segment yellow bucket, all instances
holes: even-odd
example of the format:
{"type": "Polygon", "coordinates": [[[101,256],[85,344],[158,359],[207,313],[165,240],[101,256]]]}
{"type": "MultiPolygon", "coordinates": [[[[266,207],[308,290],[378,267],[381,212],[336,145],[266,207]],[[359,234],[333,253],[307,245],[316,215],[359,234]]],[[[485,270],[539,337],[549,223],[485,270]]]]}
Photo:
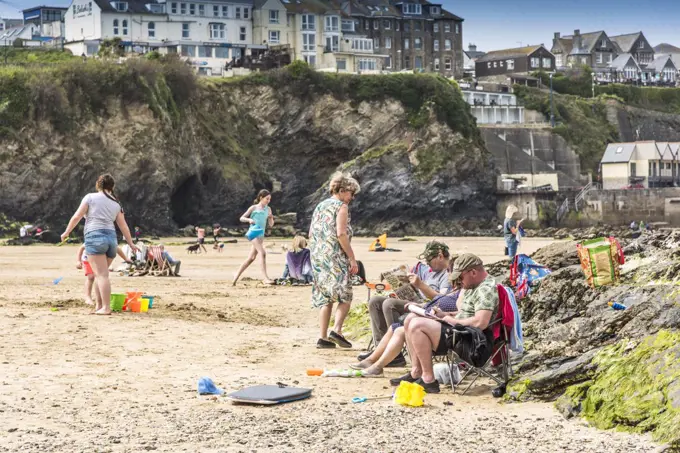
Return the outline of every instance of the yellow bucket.
{"type": "Polygon", "coordinates": [[[142,298],[141,301],[140,308],[140,312],[148,312],[149,306],[149,299],[147,298],[142,298]]]}

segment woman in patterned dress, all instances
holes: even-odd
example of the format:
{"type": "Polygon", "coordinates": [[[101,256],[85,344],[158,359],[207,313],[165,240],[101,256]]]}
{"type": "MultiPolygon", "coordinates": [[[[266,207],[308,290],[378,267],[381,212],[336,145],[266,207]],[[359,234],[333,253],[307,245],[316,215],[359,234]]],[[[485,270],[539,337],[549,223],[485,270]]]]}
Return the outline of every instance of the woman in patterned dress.
{"type": "Polygon", "coordinates": [[[351,244],[352,233],[348,205],[360,190],[358,182],[347,174],[337,173],[331,179],[329,190],[332,196],[317,205],[312,218],[309,235],[313,278],[312,305],[320,310],[320,337],[317,343],[317,348],[335,348],[336,344],[344,348],[352,348],[351,343],[342,336],[342,326],[352,303],[352,289],[350,277],[358,272],[358,265],[351,244]],[[334,302],[338,304],[335,317],[334,330],[328,335],[329,324],[334,302]]]}

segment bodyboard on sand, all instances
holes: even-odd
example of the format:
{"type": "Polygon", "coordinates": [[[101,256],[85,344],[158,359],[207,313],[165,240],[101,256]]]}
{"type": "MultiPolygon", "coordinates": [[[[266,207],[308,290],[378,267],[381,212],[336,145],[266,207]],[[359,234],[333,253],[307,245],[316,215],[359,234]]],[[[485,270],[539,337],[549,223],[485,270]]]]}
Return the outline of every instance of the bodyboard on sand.
{"type": "Polygon", "coordinates": [[[284,403],[305,399],[311,396],[312,389],[299,388],[295,387],[280,387],[276,385],[259,385],[245,388],[227,395],[228,398],[237,403],[269,405],[284,403]]]}

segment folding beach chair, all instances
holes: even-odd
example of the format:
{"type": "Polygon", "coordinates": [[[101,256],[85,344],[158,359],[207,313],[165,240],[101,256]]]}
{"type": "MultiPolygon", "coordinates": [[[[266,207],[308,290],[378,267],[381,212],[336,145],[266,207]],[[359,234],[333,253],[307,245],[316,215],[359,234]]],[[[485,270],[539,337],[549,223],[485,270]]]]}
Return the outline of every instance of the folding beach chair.
{"type": "MultiPolygon", "coordinates": [[[[497,317],[489,326],[494,334],[494,342],[491,355],[483,365],[478,367],[461,358],[458,354],[450,348],[446,355],[446,361],[449,368],[452,390],[456,392],[456,386],[460,385],[469,375],[473,378],[462,393],[464,395],[481,375],[491,379],[497,383],[501,392],[501,396],[505,393],[505,389],[512,373],[509,352],[511,328],[514,324],[514,320],[504,318],[502,313],[512,313],[512,306],[504,306],[511,303],[506,295],[505,297],[499,297],[499,305],[497,317]],[[459,382],[454,384],[453,369],[462,365],[464,369],[459,382]]],[[[499,296],[506,290],[502,285],[498,285],[499,296]]]]}
{"type": "Polygon", "coordinates": [[[148,259],[150,266],[149,270],[153,275],[158,276],[173,276],[174,274],[170,265],[166,259],[163,254],[164,250],[164,245],[158,246],[150,246],[148,250],[148,259]]]}

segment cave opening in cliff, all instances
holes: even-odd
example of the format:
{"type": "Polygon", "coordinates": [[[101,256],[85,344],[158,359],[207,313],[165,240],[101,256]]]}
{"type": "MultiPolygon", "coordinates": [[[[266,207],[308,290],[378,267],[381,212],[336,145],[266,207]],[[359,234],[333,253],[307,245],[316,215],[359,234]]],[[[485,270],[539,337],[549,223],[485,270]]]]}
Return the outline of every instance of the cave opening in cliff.
{"type": "Polygon", "coordinates": [[[198,175],[192,175],[176,188],[171,197],[172,219],[180,228],[189,225],[194,225],[200,221],[204,195],[202,182],[198,175]]]}

